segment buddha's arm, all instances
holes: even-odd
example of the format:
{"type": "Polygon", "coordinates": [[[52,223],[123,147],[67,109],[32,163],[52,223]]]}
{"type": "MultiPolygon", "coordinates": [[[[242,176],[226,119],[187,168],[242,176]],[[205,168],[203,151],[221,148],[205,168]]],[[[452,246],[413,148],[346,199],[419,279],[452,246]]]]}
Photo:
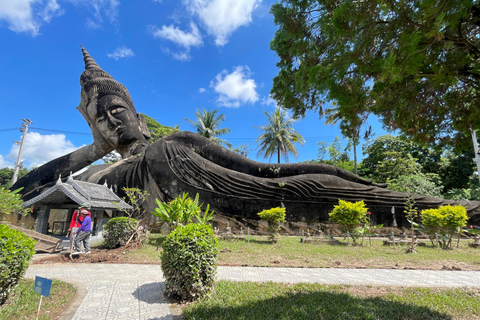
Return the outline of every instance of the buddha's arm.
{"type": "Polygon", "coordinates": [[[85,146],[68,154],[55,159],[31,171],[16,182],[11,188],[11,190],[15,190],[19,188],[23,188],[20,193],[24,194],[38,187],[50,182],[57,180],[61,176],[65,177],[71,173],[69,172],[75,172],[89,165],[99,159],[105,156],[105,152],[98,149],[94,144],[85,146]]]}

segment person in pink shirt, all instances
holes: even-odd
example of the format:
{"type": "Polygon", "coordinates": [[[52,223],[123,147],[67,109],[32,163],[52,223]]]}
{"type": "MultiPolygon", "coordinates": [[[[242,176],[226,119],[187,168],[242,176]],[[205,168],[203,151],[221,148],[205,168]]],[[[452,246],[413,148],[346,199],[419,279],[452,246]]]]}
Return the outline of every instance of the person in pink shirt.
{"type": "Polygon", "coordinates": [[[74,212],[71,221],[70,225],[68,229],[69,234],[70,246],[70,250],[73,250],[76,234],[82,223],[84,218],[83,217],[80,213],[81,210],[85,210],[89,214],[87,214],[91,219],[91,215],[88,210],[89,206],[87,203],[84,203],[74,212]]]}

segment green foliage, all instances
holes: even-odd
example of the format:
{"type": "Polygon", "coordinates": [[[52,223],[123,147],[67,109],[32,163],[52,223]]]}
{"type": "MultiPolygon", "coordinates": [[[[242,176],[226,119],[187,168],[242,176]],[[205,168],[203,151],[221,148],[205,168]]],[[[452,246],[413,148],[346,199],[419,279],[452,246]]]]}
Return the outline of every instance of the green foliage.
{"type": "Polygon", "coordinates": [[[223,113],[217,116],[219,109],[210,110],[206,111],[204,107],[202,112],[197,108],[195,114],[197,118],[195,121],[189,119],[185,119],[196,129],[197,133],[209,139],[218,144],[225,144],[227,147],[232,148],[231,144],[224,140],[218,137],[227,134],[231,132],[231,130],[227,128],[219,128],[220,124],[225,121],[225,117],[223,113]]]}
{"type": "Polygon", "coordinates": [[[261,220],[267,221],[268,223],[267,231],[269,232],[271,242],[274,243],[278,242],[279,236],[280,224],[285,222],[285,216],[286,208],[275,207],[270,209],[264,210],[258,214],[261,220]]]}
{"type": "Polygon", "coordinates": [[[284,223],[285,221],[285,216],[286,208],[275,207],[267,210],[263,210],[262,212],[258,213],[258,215],[262,220],[273,223],[284,223]]]}
{"type": "Polygon", "coordinates": [[[0,188],[0,218],[5,214],[22,213],[26,215],[31,210],[28,208],[25,209],[21,206],[23,202],[19,193],[21,190],[21,188],[13,191],[7,190],[9,189],[0,188]]]}
{"type": "Polygon", "coordinates": [[[129,203],[131,207],[130,209],[122,208],[118,208],[118,204],[114,203],[117,208],[121,211],[125,212],[128,217],[134,217],[138,220],[129,220],[127,221],[131,230],[132,230],[132,234],[129,239],[126,243],[121,244],[127,246],[133,239],[138,246],[142,246],[147,240],[149,236],[149,233],[146,228],[140,227],[143,218],[146,212],[145,209],[145,203],[147,199],[150,195],[147,191],[141,190],[137,188],[128,188],[124,187],[122,189],[126,196],[122,198],[124,202],[129,203]],[[134,236],[133,233],[137,233],[134,236]]]}
{"type": "Polygon", "coordinates": [[[159,122],[152,118],[144,114],[143,115],[144,119],[145,118],[147,125],[148,130],[150,133],[151,137],[149,140],[150,142],[154,142],[164,137],[168,136],[172,134],[180,131],[178,126],[173,127],[165,126],[159,123],[159,122]]]}
{"type": "Polygon", "coordinates": [[[163,250],[161,255],[162,263],[161,267],[166,281],[166,292],[173,297],[188,301],[201,298],[209,294],[213,287],[217,267],[218,247],[218,241],[209,225],[203,224],[189,224],[177,228],[170,234],[162,244],[163,250]]]}
{"type": "Polygon", "coordinates": [[[21,278],[25,272],[35,251],[35,241],[25,235],[21,232],[11,228],[6,225],[0,224],[0,306],[4,303],[13,289],[21,278]]]}
{"type": "Polygon", "coordinates": [[[291,109],[295,116],[304,116],[307,110],[315,110],[323,117],[323,107],[334,103],[347,127],[352,131],[357,129],[362,120],[372,114],[377,115],[387,128],[400,130],[414,140],[437,145],[456,142],[454,132],[467,132],[471,127],[477,131],[480,127],[480,110],[475,102],[479,100],[478,80],[480,76],[479,42],[477,35],[480,30],[478,19],[480,7],[477,1],[470,0],[444,3],[427,0],[398,2],[392,3],[379,0],[363,1],[283,0],[271,6],[271,11],[278,29],[270,45],[279,58],[277,65],[279,71],[273,82],[271,94],[279,106],[291,109]]]}
{"type": "Polygon", "coordinates": [[[480,200],[480,188],[476,187],[477,188],[470,188],[452,189],[448,190],[444,196],[446,199],[459,200],[480,200]]]}
{"type": "Polygon", "coordinates": [[[104,229],[105,231],[103,235],[104,239],[104,246],[108,248],[115,248],[119,246],[124,246],[130,239],[133,235],[133,241],[136,235],[135,228],[138,222],[136,219],[127,217],[117,217],[111,219],[105,224],[104,229]]]}
{"type": "Polygon", "coordinates": [[[167,223],[171,229],[173,229],[181,225],[185,225],[192,222],[193,217],[200,223],[205,223],[212,219],[214,211],[209,211],[209,205],[208,203],[204,214],[202,216],[202,209],[203,203],[199,204],[199,194],[197,194],[194,200],[189,199],[188,193],[184,193],[167,204],[155,199],[156,207],[152,214],[158,217],[162,221],[167,223]]]}
{"type": "MultiPolygon", "coordinates": [[[[14,170],[13,168],[3,167],[5,168],[0,169],[0,187],[4,188],[8,188],[7,189],[11,187],[11,181],[13,176],[14,170]]],[[[18,174],[18,179],[22,178],[23,176],[27,174],[29,170],[21,165],[18,174]]]]}
{"type": "Polygon", "coordinates": [[[342,200],[339,199],[339,205],[334,206],[333,211],[329,213],[329,220],[340,224],[341,231],[350,233],[354,242],[356,242],[356,235],[355,235],[358,225],[366,222],[367,214],[368,210],[365,206],[364,201],[355,202],[355,203],[342,200]]]}
{"type": "MultiPolygon", "coordinates": [[[[442,157],[441,166],[439,173],[447,195],[450,190],[461,189],[478,189],[478,176],[473,173],[477,170],[474,161],[475,157],[472,146],[470,146],[461,152],[455,152],[451,150],[447,150],[442,157]]],[[[479,198],[465,197],[465,199],[475,200],[479,198]]]]}
{"type": "Polygon", "coordinates": [[[466,208],[462,206],[452,206],[448,205],[446,206],[442,206],[437,209],[426,209],[421,212],[421,221],[431,238],[433,233],[438,233],[442,235],[441,242],[443,248],[451,246],[451,240],[455,232],[460,232],[462,228],[466,225],[468,218],[466,208]]]}
{"type": "Polygon", "coordinates": [[[406,193],[422,195],[438,197],[442,197],[442,190],[443,188],[440,184],[440,178],[438,175],[431,173],[426,174],[419,172],[414,174],[399,176],[392,180],[387,180],[388,184],[388,189],[406,193]]]}
{"type": "Polygon", "coordinates": [[[392,180],[404,175],[415,174],[419,172],[426,173],[438,173],[441,169],[441,156],[442,152],[431,148],[428,148],[412,141],[404,136],[398,136],[384,135],[367,142],[363,147],[363,153],[367,156],[362,160],[363,174],[377,182],[387,182],[388,179],[392,180]]]}
{"type": "Polygon", "coordinates": [[[247,157],[250,151],[249,146],[246,144],[241,144],[236,148],[232,148],[232,151],[242,156],[247,157]]]}
{"type": "Polygon", "coordinates": [[[277,108],[272,113],[264,112],[268,120],[268,124],[264,126],[255,126],[263,132],[257,139],[255,143],[259,143],[257,155],[270,158],[276,154],[278,162],[279,164],[281,156],[283,156],[284,160],[288,161],[288,154],[292,153],[297,157],[297,151],[294,145],[296,143],[303,145],[305,142],[304,137],[293,128],[294,118],[288,117],[285,109],[277,108]]]}

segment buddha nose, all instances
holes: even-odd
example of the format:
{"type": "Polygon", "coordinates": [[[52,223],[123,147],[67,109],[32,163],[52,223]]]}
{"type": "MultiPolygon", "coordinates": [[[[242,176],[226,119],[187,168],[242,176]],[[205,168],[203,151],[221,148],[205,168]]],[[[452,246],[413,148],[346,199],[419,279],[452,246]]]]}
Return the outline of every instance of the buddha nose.
{"type": "Polygon", "coordinates": [[[118,119],[113,116],[112,115],[109,111],[108,114],[108,125],[109,129],[113,130],[121,124],[122,124],[121,120],[118,119]]]}

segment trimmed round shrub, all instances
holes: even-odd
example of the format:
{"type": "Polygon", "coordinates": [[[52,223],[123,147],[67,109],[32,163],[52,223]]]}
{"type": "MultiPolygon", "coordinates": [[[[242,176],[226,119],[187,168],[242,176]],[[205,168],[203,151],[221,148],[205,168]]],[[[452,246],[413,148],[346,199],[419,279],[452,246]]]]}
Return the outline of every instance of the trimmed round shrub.
{"type": "Polygon", "coordinates": [[[217,267],[218,247],[218,241],[213,232],[211,226],[204,224],[189,224],[177,228],[170,234],[162,244],[163,250],[161,255],[162,263],[161,267],[166,281],[166,293],[175,298],[185,301],[191,301],[205,296],[209,294],[213,287],[217,267]]]}
{"type": "Polygon", "coordinates": [[[257,215],[263,220],[268,222],[267,230],[269,233],[271,242],[274,243],[278,242],[279,236],[280,224],[285,222],[286,208],[277,207],[266,210],[264,210],[257,215]]]}
{"type": "MultiPolygon", "coordinates": [[[[125,245],[132,235],[134,231],[138,221],[136,219],[127,217],[117,217],[111,219],[105,224],[104,229],[105,231],[103,235],[104,241],[104,246],[108,248],[114,248],[125,245]]],[[[135,234],[134,238],[137,236],[135,234]]]]}
{"type": "Polygon", "coordinates": [[[353,242],[355,243],[357,238],[356,231],[359,225],[366,222],[368,209],[365,206],[364,201],[352,202],[344,201],[339,199],[339,205],[335,205],[333,211],[329,213],[329,220],[338,223],[342,232],[349,232],[352,237],[353,242]]]}
{"type": "Polygon", "coordinates": [[[437,209],[426,209],[421,212],[421,221],[433,242],[433,234],[438,233],[442,234],[442,246],[447,247],[451,245],[451,240],[455,232],[460,232],[463,227],[467,224],[468,217],[466,208],[462,206],[457,206],[445,205],[447,206],[442,206],[437,209]]]}
{"type": "Polygon", "coordinates": [[[35,241],[21,232],[11,228],[6,225],[0,224],[0,306],[4,303],[25,272],[28,267],[32,257],[35,252],[35,241]]]}

